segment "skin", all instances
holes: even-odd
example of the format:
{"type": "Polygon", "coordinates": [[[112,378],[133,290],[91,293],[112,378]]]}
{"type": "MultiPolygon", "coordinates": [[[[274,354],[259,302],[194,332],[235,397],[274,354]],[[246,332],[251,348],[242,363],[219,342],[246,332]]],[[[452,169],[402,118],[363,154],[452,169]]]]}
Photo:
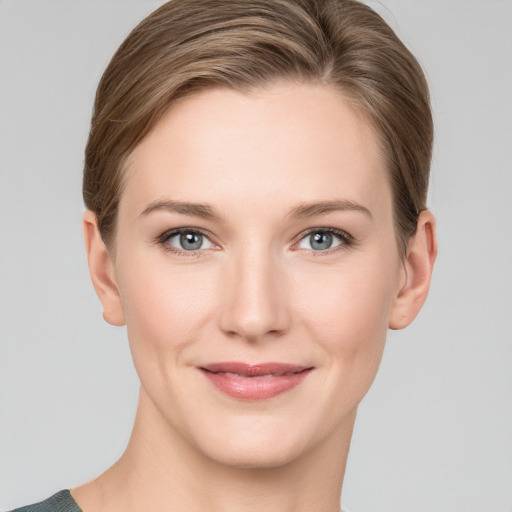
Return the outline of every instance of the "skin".
{"type": "Polygon", "coordinates": [[[420,215],[417,234],[410,239],[406,257],[399,255],[393,222],[391,187],[374,130],[339,92],[321,85],[280,83],[245,94],[222,88],[206,90],[175,103],[145,140],[132,152],[126,171],[126,185],[121,197],[115,245],[110,251],[102,244],[92,212],[84,214],[84,232],[91,276],[107,321],[117,326],[126,323],[133,357],[142,387],[134,430],[125,454],[103,476],[71,492],[85,512],[126,510],[225,511],[338,511],[346,460],[357,407],[373,381],[381,359],[388,328],[403,328],[414,319],[426,297],[437,249],[434,219],[428,210],[420,215]],[[272,398],[258,401],[241,401],[225,395],[212,385],[197,367],[218,361],[285,362],[314,368],[298,387],[272,398]],[[161,237],[175,228],[193,228],[206,234],[200,250],[180,250],[179,236],[161,237]],[[327,228],[338,230],[328,250],[313,248],[309,232],[327,228]],[[177,211],[168,202],[205,203],[214,217],[199,216],[197,208],[177,211]]]}

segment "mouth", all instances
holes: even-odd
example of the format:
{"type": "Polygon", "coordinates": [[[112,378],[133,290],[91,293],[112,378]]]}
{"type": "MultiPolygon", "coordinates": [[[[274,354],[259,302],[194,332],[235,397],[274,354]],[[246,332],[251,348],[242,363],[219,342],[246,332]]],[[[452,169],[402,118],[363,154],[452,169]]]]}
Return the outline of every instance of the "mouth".
{"type": "Polygon", "coordinates": [[[290,390],[299,385],[314,368],[284,363],[274,363],[250,364],[238,362],[223,362],[215,363],[199,367],[199,369],[217,389],[231,397],[243,400],[261,400],[268,399],[290,390]]]}

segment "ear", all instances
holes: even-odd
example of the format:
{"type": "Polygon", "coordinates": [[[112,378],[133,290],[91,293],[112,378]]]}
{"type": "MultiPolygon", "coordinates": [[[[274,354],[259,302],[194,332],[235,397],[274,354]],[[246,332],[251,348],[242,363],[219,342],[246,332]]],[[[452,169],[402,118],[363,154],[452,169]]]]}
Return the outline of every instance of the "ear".
{"type": "Polygon", "coordinates": [[[402,329],[411,323],[418,314],[426,299],[429,289],[433,267],[437,254],[437,244],[435,220],[431,212],[427,210],[420,214],[418,219],[417,232],[408,240],[406,255],[403,261],[403,268],[401,274],[401,285],[393,304],[390,314],[389,323],[389,329],[402,329]]]}
{"type": "Polygon", "coordinates": [[[103,311],[103,317],[110,325],[120,326],[125,324],[125,320],[115,274],[114,266],[109,253],[102,239],[98,228],[96,214],[87,209],[83,216],[83,226],[84,238],[90,275],[93,285],[102,305],[103,311]]]}

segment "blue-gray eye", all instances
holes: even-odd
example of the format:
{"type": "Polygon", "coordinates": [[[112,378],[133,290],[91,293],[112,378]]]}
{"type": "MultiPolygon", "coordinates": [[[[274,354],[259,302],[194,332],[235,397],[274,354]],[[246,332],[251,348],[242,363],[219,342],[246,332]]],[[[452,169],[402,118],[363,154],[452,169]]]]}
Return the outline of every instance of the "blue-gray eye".
{"type": "Polygon", "coordinates": [[[212,242],[205,236],[199,232],[193,231],[182,231],[184,232],[177,233],[169,237],[166,241],[166,243],[178,249],[188,251],[194,251],[212,248],[213,246],[212,242]]]}
{"type": "Polygon", "coordinates": [[[303,249],[307,249],[317,251],[324,251],[335,247],[341,245],[343,241],[340,236],[328,231],[323,231],[319,230],[310,233],[306,236],[299,242],[298,246],[303,249]]]}

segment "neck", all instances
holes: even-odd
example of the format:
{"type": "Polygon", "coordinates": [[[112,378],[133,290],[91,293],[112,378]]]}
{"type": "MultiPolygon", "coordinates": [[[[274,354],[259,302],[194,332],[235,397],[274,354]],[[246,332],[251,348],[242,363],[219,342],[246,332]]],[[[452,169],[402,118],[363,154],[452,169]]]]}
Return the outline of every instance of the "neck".
{"type": "Polygon", "coordinates": [[[142,510],[153,512],[169,510],[176,512],[251,512],[264,510],[268,512],[303,512],[320,509],[325,512],[339,512],[342,485],[352,430],[355,418],[355,412],[340,429],[327,435],[324,440],[298,457],[279,466],[259,468],[227,466],[209,458],[195,448],[156,414],[147,411],[155,407],[142,391],[135,423],[128,446],[120,460],[96,480],[72,491],[72,495],[85,512],[120,511],[128,512],[142,510]]]}

